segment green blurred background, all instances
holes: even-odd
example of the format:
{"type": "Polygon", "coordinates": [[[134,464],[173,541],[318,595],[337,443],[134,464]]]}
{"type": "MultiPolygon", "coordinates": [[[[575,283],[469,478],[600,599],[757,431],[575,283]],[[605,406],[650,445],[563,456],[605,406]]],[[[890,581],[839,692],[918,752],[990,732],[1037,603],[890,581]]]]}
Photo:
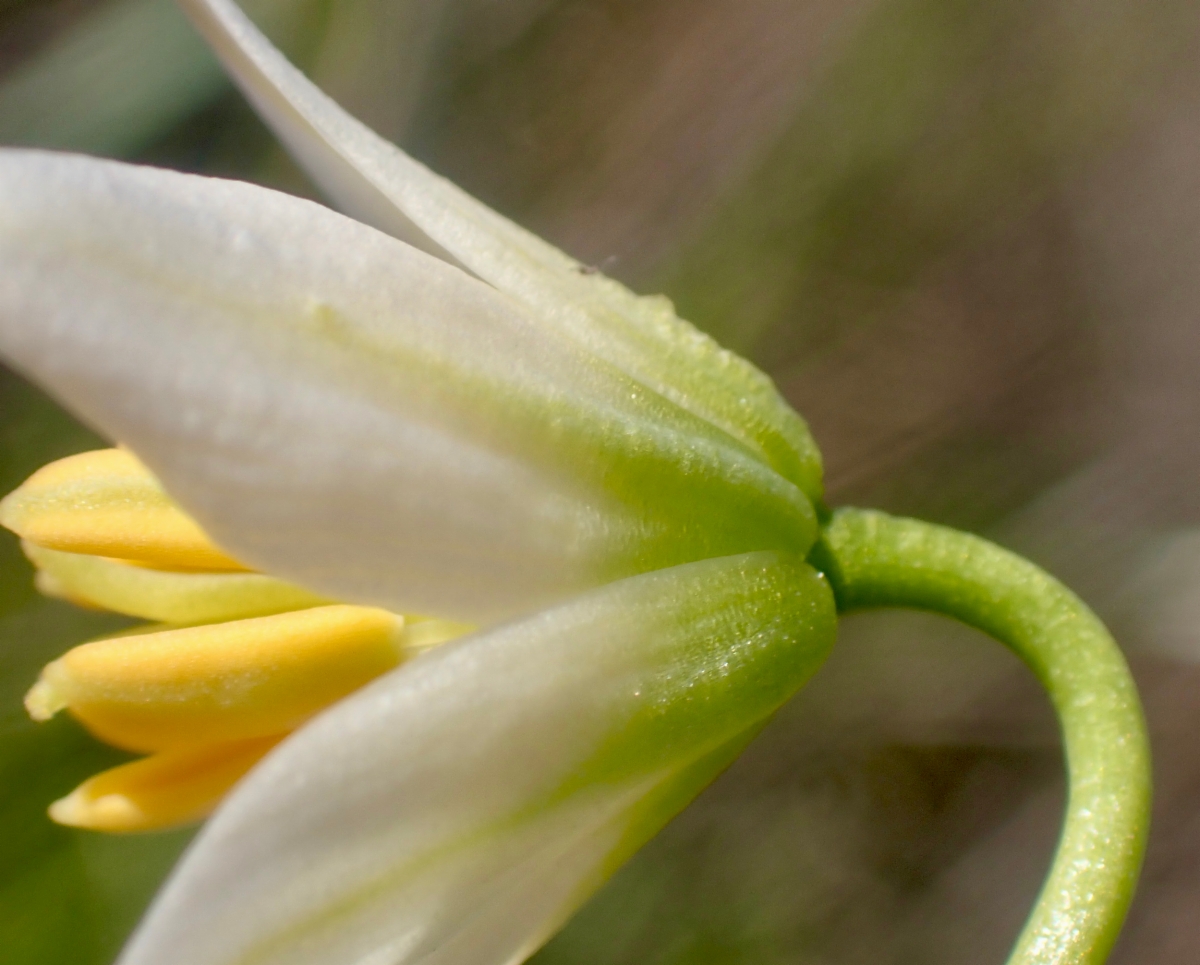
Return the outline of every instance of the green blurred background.
{"type": "MultiPolygon", "coordinates": [[[[831,503],[868,504],[980,531],[1040,561],[1074,586],[1117,631],[1144,689],[1157,755],[1156,819],[1145,880],[1114,962],[1193,963],[1200,936],[1200,751],[1200,496],[1200,2],[1119,0],[502,0],[245,0],[247,9],[294,59],[356,115],[505,213],[642,292],[666,291],[685,316],[761,365],[811,423],[826,456],[831,503]]],[[[538,957],[540,965],[1002,962],[1047,866],[1063,800],[1054,720],[1022,667],[996,644],[935,619],[905,613],[850,618],[831,663],[727,773],[612,881],[538,957]]],[[[0,0],[0,142],[87,151],[313,192],[242,102],[168,0],[0,0]]],[[[116,757],[65,720],[34,727],[19,704],[41,665],[78,640],[114,628],[114,619],[38,598],[14,539],[0,534],[0,961],[32,965],[109,963],[189,835],[111,838],[54,827],[43,807],[116,757]]],[[[50,459],[97,445],[97,439],[15,375],[0,371],[0,492],[50,459]]]]}

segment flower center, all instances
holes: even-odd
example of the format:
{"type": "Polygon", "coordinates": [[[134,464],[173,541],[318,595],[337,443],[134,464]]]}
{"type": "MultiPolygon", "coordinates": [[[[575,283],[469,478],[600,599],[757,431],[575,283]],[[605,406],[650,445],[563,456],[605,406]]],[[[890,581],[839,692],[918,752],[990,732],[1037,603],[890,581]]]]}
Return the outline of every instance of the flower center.
{"type": "Polygon", "coordinates": [[[46,666],[24,701],[31,716],[41,722],[64,709],[101,741],[146,756],[95,776],[49,807],[51,817],[62,824],[108,831],[142,831],[172,826],[204,818],[241,776],[287,734],[317,712],[422,651],[470,630],[466,625],[327,601],[301,588],[248,569],[215,546],[201,528],[174,503],[147,469],[129,451],[114,449],[76,455],[44,467],[0,503],[0,523],[19,535],[45,594],[155,622],[82,644],[46,666]]]}

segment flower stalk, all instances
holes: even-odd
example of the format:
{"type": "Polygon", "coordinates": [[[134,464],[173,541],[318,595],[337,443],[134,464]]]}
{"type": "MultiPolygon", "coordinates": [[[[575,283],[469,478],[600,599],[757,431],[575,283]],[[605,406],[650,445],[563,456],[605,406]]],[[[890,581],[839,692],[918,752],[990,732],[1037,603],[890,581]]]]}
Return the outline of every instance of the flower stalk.
{"type": "Polygon", "coordinates": [[[1099,965],[1104,962],[1121,928],[1138,879],[1148,835],[1152,779],[1148,735],[1137,691],[1121,652],[1101,622],[1078,597],[1033,564],[980,538],[915,520],[894,518],[878,512],[845,509],[835,512],[812,556],[831,581],[840,612],[879,607],[916,608],[950,616],[1003,642],[1029,666],[1047,692],[1061,724],[1069,781],[1065,821],[1052,868],[1009,960],[1009,965],[1099,965]]]}

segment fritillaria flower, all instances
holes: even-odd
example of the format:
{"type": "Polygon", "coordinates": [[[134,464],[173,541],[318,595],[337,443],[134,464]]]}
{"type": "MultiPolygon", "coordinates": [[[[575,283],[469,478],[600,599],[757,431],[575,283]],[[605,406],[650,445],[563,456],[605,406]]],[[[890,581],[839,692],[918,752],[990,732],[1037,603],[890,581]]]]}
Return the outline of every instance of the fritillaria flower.
{"type": "Polygon", "coordinates": [[[1103,628],[1069,592],[1022,560],[965,535],[877,514],[823,509],[819,455],[804,424],[761,373],[679,320],[665,298],[639,298],[509,223],[363,128],[312,86],[226,0],[186,0],[185,7],[275,131],[347,216],[254,186],[34,151],[0,154],[0,351],[121,447],[45,467],[0,506],[2,521],[22,536],[45,591],[156,621],[143,630],[84,644],[48,666],[26,700],[37,718],[67,710],[102,739],[147,756],[92,779],[51,808],[55,819],[101,829],[138,830],[201,817],[236,781],[125,951],[124,964],[515,962],[533,952],[612,871],[734,758],[775,710],[814,672],[832,644],[837,610],[869,605],[922,605],[984,628],[1020,652],[1044,681],[1064,722],[1073,793],[1057,864],[1015,954],[1021,963],[1100,961],[1125,911],[1145,836],[1146,771],[1141,716],[1124,665],[1103,628]]]}

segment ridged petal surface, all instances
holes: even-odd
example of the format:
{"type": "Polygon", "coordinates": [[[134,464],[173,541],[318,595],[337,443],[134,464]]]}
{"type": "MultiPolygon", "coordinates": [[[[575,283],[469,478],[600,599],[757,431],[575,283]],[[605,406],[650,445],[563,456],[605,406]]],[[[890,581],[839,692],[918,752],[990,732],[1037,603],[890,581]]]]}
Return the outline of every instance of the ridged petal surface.
{"type": "Polygon", "coordinates": [[[832,642],[836,615],[825,580],[793,556],[761,553],[691,564],[618,582],[528,620],[456,641],[408,663],[328,711],[275,750],[229,798],[202,833],[153,908],[119,965],[343,965],[348,964],[503,965],[529,954],[609,873],[723,767],[755,728],[817,668],[832,642]]]}
{"type": "Polygon", "coordinates": [[[683,562],[763,548],[805,553],[816,525],[806,496],[747,447],[535,317],[524,304],[430,255],[313,203],[249,185],[49,153],[13,151],[0,155],[0,353],[44,385],[100,431],[130,447],[222,547],[247,564],[335,599],[483,622],[537,609],[607,580],[683,562]]]}

